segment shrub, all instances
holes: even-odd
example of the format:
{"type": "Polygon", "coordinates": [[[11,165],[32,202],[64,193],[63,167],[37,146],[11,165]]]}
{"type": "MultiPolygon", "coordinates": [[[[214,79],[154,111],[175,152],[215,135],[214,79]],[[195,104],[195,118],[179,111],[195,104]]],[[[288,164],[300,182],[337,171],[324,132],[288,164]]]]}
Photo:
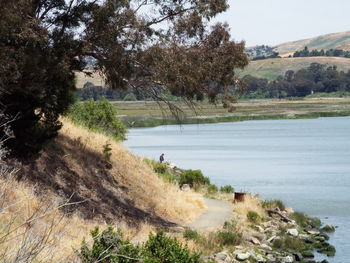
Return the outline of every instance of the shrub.
{"type": "Polygon", "coordinates": [[[305,243],[303,240],[293,237],[289,236],[285,235],[287,236],[282,236],[281,238],[275,239],[273,243],[273,247],[279,249],[284,250],[293,249],[291,250],[301,251],[306,249],[305,243]]]}
{"type": "Polygon", "coordinates": [[[192,188],[194,185],[195,184],[201,185],[208,184],[209,186],[210,182],[209,178],[204,176],[200,170],[185,170],[180,176],[179,184],[181,185],[184,184],[189,184],[192,188]]]}
{"type": "Polygon", "coordinates": [[[242,235],[240,233],[227,231],[222,231],[217,233],[217,237],[219,242],[222,246],[237,245],[239,245],[242,239],[242,235]]]}
{"type": "Polygon", "coordinates": [[[103,145],[103,152],[102,150],[104,158],[108,161],[110,161],[110,159],[112,155],[111,150],[112,152],[111,144],[109,143],[105,143],[107,144],[103,145]]]}
{"type": "Polygon", "coordinates": [[[186,229],[184,233],[183,232],[183,237],[186,239],[191,240],[189,239],[195,240],[199,239],[199,235],[197,231],[190,229],[186,229]]]}
{"type": "Polygon", "coordinates": [[[295,212],[290,216],[299,226],[304,227],[306,227],[307,226],[309,221],[308,217],[304,214],[299,212],[295,212]]]}
{"type": "Polygon", "coordinates": [[[153,168],[154,171],[159,174],[165,174],[167,171],[167,165],[162,163],[161,163],[156,162],[152,164],[153,168]]]}
{"type": "Polygon", "coordinates": [[[136,94],[130,93],[129,93],[122,99],[125,101],[136,101],[137,99],[135,95],[136,94]]]}
{"type": "Polygon", "coordinates": [[[74,122],[78,124],[86,127],[92,130],[105,133],[113,137],[118,140],[124,140],[126,139],[125,135],[127,130],[124,124],[116,117],[117,113],[115,107],[106,100],[104,99],[98,101],[94,101],[90,99],[82,103],[76,103],[72,105],[68,113],[68,117],[74,122]]]}
{"type": "Polygon", "coordinates": [[[259,221],[260,217],[255,211],[250,211],[247,213],[247,217],[249,221],[253,223],[257,223],[259,221]]]}
{"type": "Polygon", "coordinates": [[[220,188],[220,190],[221,192],[226,193],[233,193],[234,192],[234,188],[230,185],[227,185],[220,188]]]}
{"type": "Polygon", "coordinates": [[[262,204],[263,208],[268,209],[274,208],[278,207],[280,210],[284,210],[285,208],[285,207],[284,203],[280,200],[264,200],[262,204]]]}
{"type": "Polygon", "coordinates": [[[199,263],[200,255],[196,253],[191,253],[186,246],[181,245],[181,243],[175,239],[166,236],[163,231],[158,231],[155,235],[151,234],[148,240],[144,245],[143,249],[144,261],[146,263],[161,263],[165,262],[170,263],[199,263]]]}
{"type": "Polygon", "coordinates": [[[140,248],[135,246],[128,241],[122,240],[122,234],[119,230],[115,232],[112,227],[108,228],[101,233],[99,232],[99,228],[96,227],[91,233],[94,241],[91,249],[88,247],[86,242],[84,240],[80,252],[80,258],[83,263],[98,262],[107,263],[132,263],[136,262],[141,258],[142,254],[140,248]]]}
{"type": "Polygon", "coordinates": [[[214,194],[218,192],[218,189],[216,185],[212,184],[210,184],[207,188],[207,192],[210,194],[214,194]]]}

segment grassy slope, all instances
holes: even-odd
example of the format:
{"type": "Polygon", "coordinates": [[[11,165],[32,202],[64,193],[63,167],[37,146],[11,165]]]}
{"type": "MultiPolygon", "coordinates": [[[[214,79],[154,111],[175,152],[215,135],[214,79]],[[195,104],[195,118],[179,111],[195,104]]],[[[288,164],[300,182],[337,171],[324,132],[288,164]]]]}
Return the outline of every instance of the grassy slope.
{"type": "Polygon", "coordinates": [[[306,46],[310,49],[330,49],[341,48],[346,50],[350,50],[350,31],[346,31],[348,32],[334,33],[320,36],[308,39],[291,42],[284,43],[277,46],[276,45],[276,49],[282,56],[289,55],[289,54],[302,49],[306,46]]]}
{"type": "Polygon", "coordinates": [[[0,178],[0,190],[2,198],[0,204],[0,251],[7,251],[5,262],[11,262],[18,251],[30,251],[34,246],[35,240],[41,239],[45,247],[40,253],[39,258],[46,262],[71,262],[67,259],[77,257],[72,248],[79,248],[83,237],[89,236],[89,231],[96,225],[104,226],[108,223],[122,228],[128,238],[142,239],[155,227],[167,228],[176,225],[171,222],[182,223],[190,221],[203,211],[205,206],[201,196],[192,192],[182,192],[176,185],[167,183],[158,177],[149,166],[144,163],[141,158],[135,156],[120,144],[103,135],[92,133],[71,123],[67,120],[63,120],[64,125],[57,139],[46,147],[38,159],[28,164],[22,164],[18,173],[19,182],[9,178],[0,178]],[[107,141],[111,144],[112,156],[109,164],[101,154],[103,146],[107,141]],[[65,205],[58,209],[59,204],[68,201],[71,205],[65,205]]]}
{"type": "Polygon", "coordinates": [[[240,76],[244,76],[249,74],[256,77],[265,78],[272,80],[276,79],[280,75],[284,75],[285,72],[289,70],[295,70],[293,71],[308,67],[312,63],[316,62],[321,64],[325,64],[331,66],[336,65],[338,68],[338,70],[346,71],[350,70],[350,58],[325,57],[303,57],[301,58],[280,58],[252,61],[250,63],[245,70],[239,73],[240,76]]]}

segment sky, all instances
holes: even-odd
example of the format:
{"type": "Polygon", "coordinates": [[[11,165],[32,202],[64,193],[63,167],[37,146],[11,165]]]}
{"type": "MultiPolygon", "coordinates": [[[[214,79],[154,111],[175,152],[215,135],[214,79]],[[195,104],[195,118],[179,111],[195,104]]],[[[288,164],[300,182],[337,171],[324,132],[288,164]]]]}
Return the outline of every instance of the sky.
{"type": "Polygon", "coordinates": [[[245,40],[247,46],[267,44],[272,46],[286,42],[299,40],[326,34],[339,32],[350,31],[350,0],[228,0],[230,7],[228,11],[218,16],[215,21],[227,22],[230,26],[232,36],[236,41],[245,40]]]}

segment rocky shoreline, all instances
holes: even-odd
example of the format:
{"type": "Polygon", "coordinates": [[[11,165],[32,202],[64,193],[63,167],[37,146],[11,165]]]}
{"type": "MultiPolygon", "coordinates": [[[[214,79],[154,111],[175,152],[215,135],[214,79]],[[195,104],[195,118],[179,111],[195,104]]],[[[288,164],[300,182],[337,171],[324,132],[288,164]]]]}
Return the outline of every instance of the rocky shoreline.
{"type": "Polygon", "coordinates": [[[328,263],[329,261],[325,259],[321,261],[314,261],[315,252],[331,257],[335,255],[336,249],[332,245],[328,243],[329,237],[327,233],[335,231],[335,227],[331,225],[321,226],[320,220],[316,218],[312,218],[300,213],[296,213],[291,209],[287,209],[281,211],[277,208],[275,209],[285,217],[275,214],[271,214],[262,222],[251,226],[255,231],[249,234],[244,234],[244,244],[236,246],[232,249],[223,251],[212,255],[208,257],[203,258],[205,262],[230,263],[240,262],[253,263],[257,262],[276,263],[290,263],[294,262],[309,263],[328,263]],[[289,219],[289,217],[297,219],[289,219]]]}

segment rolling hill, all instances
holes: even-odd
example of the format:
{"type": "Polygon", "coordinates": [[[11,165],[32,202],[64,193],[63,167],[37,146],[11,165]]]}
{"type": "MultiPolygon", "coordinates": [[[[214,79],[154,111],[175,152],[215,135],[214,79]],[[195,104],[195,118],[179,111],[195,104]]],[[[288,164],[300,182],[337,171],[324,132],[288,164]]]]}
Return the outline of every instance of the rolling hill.
{"type": "Polygon", "coordinates": [[[286,71],[291,70],[296,71],[303,68],[307,68],[310,64],[316,62],[316,63],[325,64],[329,66],[337,66],[338,70],[342,71],[346,71],[350,70],[350,58],[332,57],[300,57],[296,58],[277,58],[254,61],[251,61],[244,71],[237,72],[242,77],[249,74],[250,75],[261,78],[265,78],[269,80],[274,80],[280,75],[284,75],[286,71]]]}
{"type": "Polygon", "coordinates": [[[335,33],[320,36],[308,39],[284,43],[276,46],[274,48],[283,58],[297,51],[303,49],[306,45],[310,50],[315,49],[321,50],[319,49],[341,49],[345,50],[350,51],[350,31],[345,32],[335,33]]]}

